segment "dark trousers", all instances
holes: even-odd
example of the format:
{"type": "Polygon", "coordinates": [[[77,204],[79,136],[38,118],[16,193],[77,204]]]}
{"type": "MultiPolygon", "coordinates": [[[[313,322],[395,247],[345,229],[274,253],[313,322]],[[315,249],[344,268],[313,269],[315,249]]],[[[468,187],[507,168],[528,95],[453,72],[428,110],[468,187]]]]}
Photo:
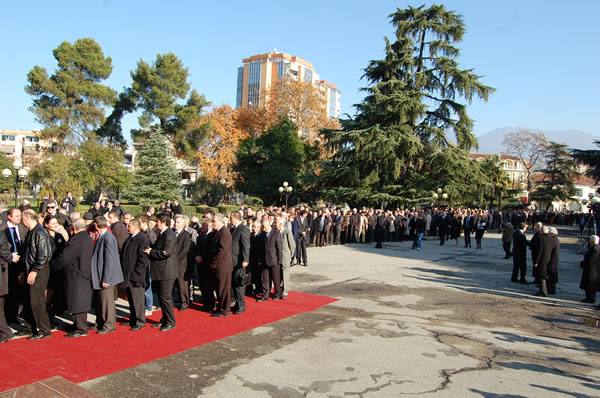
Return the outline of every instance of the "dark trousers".
{"type": "Polygon", "coordinates": [[[307,247],[306,238],[304,237],[299,237],[298,239],[297,256],[297,262],[299,263],[308,264],[307,257],[307,247]]]}
{"type": "Polygon", "coordinates": [[[526,259],[518,259],[514,257],[513,258],[513,270],[511,278],[512,281],[517,281],[519,273],[520,273],[520,280],[525,280],[526,272],[526,259]]]}
{"type": "Polygon", "coordinates": [[[153,287],[153,291],[157,293],[158,298],[160,307],[162,312],[160,323],[163,325],[174,326],[176,325],[174,314],[172,294],[175,281],[175,279],[170,279],[168,280],[152,281],[153,287]]]}
{"type": "Polygon", "coordinates": [[[465,229],[464,233],[464,237],[465,247],[471,247],[471,231],[466,229],[465,229]]]}
{"type": "Polygon", "coordinates": [[[87,312],[83,312],[83,313],[72,314],[73,326],[73,332],[88,334],[87,316],[87,312]]]}
{"type": "Polygon", "coordinates": [[[315,247],[316,246],[321,247],[324,245],[325,241],[325,231],[318,231],[316,237],[315,247]]]}
{"type": "Polygon", "coordinates": [[[186,279],[186,270],[178,271],[178,276],[177,281],[180,298],[181,308],[185,308],[189,307],[190,303],[190,281],[186,279]]]}
{"type": "Polygon", "coordinates": [[[271,281],[274,286],[274,297],[281,298],[281,275],[279,267],[267,267],[262,268],[262,282],[263,298],[268,298],[270,293],[271,287],[271,281]]]}
{"type": "Polygon", "coordinates": [[[547,286],[548,294],[556,294],[556,283],[550,280],[547,280],[546,282],[547,286]]]}
{"type": "Polygon", "coordinates": [[[548,291],[547,286],[546,279],[540,278],[538,280],[538,284],[539,292],[546,296],[548,295],[548,291]]]}
{"type": "Polygon", "coordinates": [[[6,295],[2,295],[4,296],[0,296],[0,340],[9,339],[13,337],[13,333],[9,326],[8,325],[5,317],[4,308],[6,295]]]}
{"type": "Polygon", "coordinates": [[[217,311],[226,315],[230,314],[231,296],[231,284],[232,272],[216,272],[217,290],[217,296],[218,300],[217,307],[217,311]]]}
{"type": "Polygon", "coordinates": [[[26,297],[28,294],[27,285],[19,282],[18,277],[21,271],[16,263],[12,263],[8,265],[8,278],[9,294],[6,296],[4,308],[7,321],[16,323],[19,310],[19,306],[29,301],[26,297]]]}
{"type": "Polygon", "coordinates": [[[34,334],[39,333],[46,335],[51,335],[51,328],[46,305],[45,291],[47,287],[50,271],[47,265],[37,272],[35,283],[32,285],[28,285],[29,295],[25,297],[26,299],[26,303],[24,303],[25,319],[25,330],[30,331],[34,334]]]}
{"type": "Polygon", "coordinates": [[[145,291],[144,287],[136,287],[132,286],[126,288],[130,312],[129,321],[129,326],[143,326],[146,324],[145,315],[145,309],[144,305],[145,301],[145,291]]]}
{"type": "Polygon", "coordinates": [[[341,242],[341,224],[335,226],[335,238],[334,243],[336,244],[340,244],[341,242]]]}
{"type": "Polygon", "coordinates": [[[203,309],[206,311],[213,311],[215,306],[215,292],[217,284],[215,275],[214,271],[207,266],[201,264],[198,268],[199,280],[201,295],[202,295],[203,309]]]}
{"type": "Polygon", "coordinates": [[[512,242],[503,242],[503,249],[505,252],[505,258],[509,259],[512,255],[512,253],[510,249],[511,247],[512,242]]]}
{"type": "Polygon", "coordinates": [[[96,325],[98,330],[102,329],[111,330],[116,329],[115,291],[115,286],[110,286],[107,288],[93,291],[96,297],[95,313],[96,311],[96,325]]]}
{"type": "Polygon", "coordinates": [[[235,308],[239,311],[244,311],[245,309],[245,299],[246,287],[244,286],[236,285],[234,280],[232,284],[232,289],[233,297],[236,302],[235,308]]]}

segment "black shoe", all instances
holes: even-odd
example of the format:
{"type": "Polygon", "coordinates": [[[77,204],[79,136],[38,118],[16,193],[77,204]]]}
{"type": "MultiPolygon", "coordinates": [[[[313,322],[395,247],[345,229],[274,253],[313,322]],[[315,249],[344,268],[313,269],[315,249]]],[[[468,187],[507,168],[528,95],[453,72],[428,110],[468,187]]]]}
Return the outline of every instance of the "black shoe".
{"type": "Polygon", "coordinates": [[[181,306],[179,309],[179,311],[184,311],[188,309],[190,307],[186,305],[187,306],[181,306]]]}
{"type": "Polygon", "coordinates": [[[150,327],[155,328],[160,328],[164,326],[163,324],[159,322],[159,323],[154,324],[150,327]]]}
{"type": "Polygon", "coordinates": [[[3,338],[5,339],[0,339],[0,344],[2,344],[8,341],[9,340],[11,339],[9,338],[3,338]]]}
{"type": "Polygon", "coordinates": [[[162,327],[161,326],[160,331],[163,332],[169,331],[175,329],[176,326],[174,325],[166,325],[162,327]]]}
{"type": "Polygon", "coordinates": [[[304,263],[303,266],[307,267],[308,265],[308,263],[304,263]]]}
{"type": "Polygon", "coordinates": [[[49,338],[51,337],[51,334],[44,334],[38,333],[26,338],[29,340],[39,340],[49,338]]]}
{"type": "Polygon", "coordinates": [[[588,303],[592,304],[596,301],[594,300],[592,300],[590,299],[585,298],[580,301],[583,303],[588,303]]]}
{"type": "Polygon", "coordinates": [[[530,284],[530,282],[526,281],[528,280],[522,279],[518,281],[520,282],[518,283],[526,285],[530,284]]]}
{"type": "Polygon", "coordinates": [[[114,332],[117,330],[113,328],[114,329],[102,329],[97,331],[96,334],[102,335],[114,332]]]}
{"type": "Polygon", "coordinates": [[[273,296],[272,299],[275,300],[280,300],[280,297],[278,296],[273,296]]]}
{"type": "Polygon", "coordinates": [[[511,282],[519,282],[519,280],[514,278],[511,278],[511,282]]]}
{"type": "Polygon", "coordinates": [[[231,314],[225,314],[221,312],[218,312],[210,316],[215,317],[227,317],[231,314]]]}
{"type": "Polygon", "coordinates": [[[535,296],[542,297],[547,297],[547,295],[542,292],[539,291],[535,293],[535,296]]]}
{"type": "Polygon", "coordinates": [[[19,336],[17,337],[24,336],[32,335],[32,331],[27,331],[23,330],[14,333],[14,336],[19,336]]]}
{"type": "Polygon", "coordinates": [[[89,336],[88,335],[88,333],[87,333],[76,331],[65,334],[64,337],[72,338],[83,337],[89,336]]]}
{"type": "Polygon", "coordinates": [[[144,325],[135,325],[130,328],[130,331],[135,331],[143,329],[146,326],[144,325]]]}
{"type": "Polygon", "coordinates": [[[237,315],[241,314],[245,312],[245,310],[236,310],[232,312],[233,314],[237,315]]]}
{"type": "Polygon", "coordinates": [[[268,300],[268,297],[263,297],[259,299],[257,299],[257,302],[263,302],[268,300]]]}
{"type": "Polygon", "coordinates": [[[130,321],[122,321],[124,322],[119,322],[119,325],[124,326],[130,326],[132,325],[128,322],[130,321]]]}

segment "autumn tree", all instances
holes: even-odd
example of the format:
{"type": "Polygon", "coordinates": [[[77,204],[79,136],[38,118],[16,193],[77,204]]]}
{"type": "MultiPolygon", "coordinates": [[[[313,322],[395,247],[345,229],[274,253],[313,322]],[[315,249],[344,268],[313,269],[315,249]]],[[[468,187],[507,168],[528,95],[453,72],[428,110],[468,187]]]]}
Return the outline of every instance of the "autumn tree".
{"type": "Polygon", "coordinates": [[[214,108],[207,117],[210,123],[210,132],[208,138],[196,153],[196,159],[202,174],[203,178],[212,183],[218,182],[224,185],[228,188],[232,188],[236,177],[233,167],[237,161],[236,154],[241,140],[246,139],[249,135],[247,131],[238,128],[237,123],[238,112],[227,105],[214,108]]]}
{"type": "Polygon", "coordinates": [[[505,134],[503,139],[502,144],[507,154],[517,157],[525,169],[526,173],[526,177],[527,191],[531,192],[533,188],[532,175],[535,171],[543,166],[547,154],[548,142],[544,132],[536,132],[528,130],[521,130],[505,134]]]}
{"type": "Polygon", "coordinates": [[[58,66],[54,74],[50,76],[44,67],[36,66],[28,73],[25,91],[33,97],[33,104],[29,109],[35,114],[37,122],[43,125],[42,136],[51,139],[56,138],[59,149],[64,149],[65,141],[80,142],[85,139],[98,127],[105,121],[104,111],[106,106],[111,106],[116,97],[116,91],[100,83],[109,77],[112,71],[112,61],[110,57],[105,57],[99,44],[91,38],[77,39],[74,44],[65,41],[60,46],[53,50],[53,54],[58,66]]]}

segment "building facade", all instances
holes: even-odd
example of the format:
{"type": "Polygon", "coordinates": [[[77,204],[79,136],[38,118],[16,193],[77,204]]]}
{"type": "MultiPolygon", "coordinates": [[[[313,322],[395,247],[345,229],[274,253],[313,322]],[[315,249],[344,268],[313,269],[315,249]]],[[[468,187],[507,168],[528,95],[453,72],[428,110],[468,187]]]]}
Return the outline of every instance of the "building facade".
{"type": "Polygon", "coordinates": [[[238,68],[237,81],[236,108],[251,108],[264,105],[268,91],[279,79],[288,76],[301,81],[315,85],[325,97],[327,104],[327,118],[338,118],[341,111],[341,93],[334,85],[324,80],[320,80],[318,74],[311,63],[301,58],[284,53],[275,51],[270,53],[254,55],[242,60],[243,65],[238,68]]]}
{"type": "Polygon", "coordinates": [[[38,164],[41,159],[42,150],[50,148],[53,144],[54,140],[43,139],[40,130],[16,130],[2,129],[0,139],[0,150],[14,163],[21,164],[27,168],[30,168],[38,164]]]}
{"type": "MultiPolygon", "coordinates": [[[[510,189],[521,190],[527,190],[527,171],[525,166],[519,158],[509,155],[502,155],[498,155],[502,163],[502,167],[508,178],[510,185],[510,189]]],[[[472,153],[468,155],[472,159],[479,161],[487,161],[490,157],[495,155],[472,153]]]]}

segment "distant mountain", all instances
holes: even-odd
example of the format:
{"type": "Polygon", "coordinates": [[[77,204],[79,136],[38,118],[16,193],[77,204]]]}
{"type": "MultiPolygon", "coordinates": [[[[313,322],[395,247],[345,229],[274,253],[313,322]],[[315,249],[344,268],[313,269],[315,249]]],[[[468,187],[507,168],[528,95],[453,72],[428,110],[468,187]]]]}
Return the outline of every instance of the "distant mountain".
{"type": "Polygon", "coordinates": [[[504,148],[502,144],[505,133],[516,132],[523,130],[528,130],[536,132],[542,131],[546,136],[548,140],[566,144],[571,148],[584,149],[600,149],[593,142],[596,140],[600,140],[600,136],[597,136],[578,130],[543,131],[543,130],[520,127],[503,127],[488,132],[477,137],[479,145],[479,149],[474,149],[470,152],[478,153],[497,154],[503,152],[504,148]]]}

